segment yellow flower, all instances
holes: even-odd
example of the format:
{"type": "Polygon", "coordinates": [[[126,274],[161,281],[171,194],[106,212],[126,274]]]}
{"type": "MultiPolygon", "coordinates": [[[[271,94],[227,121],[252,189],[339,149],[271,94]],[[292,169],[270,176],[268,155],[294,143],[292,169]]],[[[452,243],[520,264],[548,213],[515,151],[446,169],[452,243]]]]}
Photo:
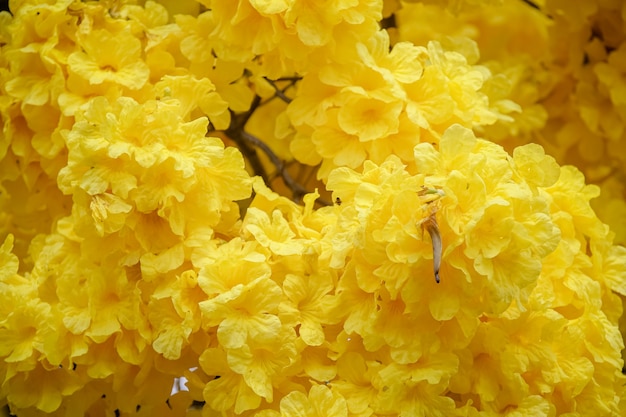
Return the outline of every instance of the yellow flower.
{"type": "Polygon", "coordinates": [[[379,371],[379,378],[375,383],[379,391],[378,401],[381,412],[388,410],[399,410],[401,415],[409,415],[414,412],[424,415],[444,416],[453,414],[455,409],[454,399],[442,394],[442,388],[447,382],[458,370],[458,360],[456,355],[446,353],[440,354],[434,353],[431,358],[408,365],[402,365],[392,364],[379,371]]]}
{"type": "Polygon", "coordinates": [[[337,359],[337,372],[338,376],[337,380],[332,382],[332,387],[343,396],[346,400],[349,412],[358,416],[362,416],[371,415],[375,406],[377,391],[372,385],[371,379],[377,372],[381,365],[373,361],[366,361],[367,355],[364,357],[363,353],[350,351],[345,353],[337,359]]]}
{"type": "Polygon", "coordinates": [[[212,17],[212,13],[208,12],[204,12],[197,16],[179,15],[175,17],[177,25],[183,30],[183,38],[180,42],[180,50],[183,55],[192,62],[202,63],[212,59],[211,51],[213,46],[210,40],[210,33],[213,28],[212,17]]]}
{"type": "Polygon", "coordinates": [[[240,285],[247,285],[259,278],[268,278],[272,272],[267,262],[267,255],[256,242],[245,242],[239,238],[234,238],[228,242],[212,247],[202,261],[202,266],[198,278],[198,284],[207,296],[213,297],[220,294],[225,293],[240,285]]]}
{"type": "Polygon", "coordinates": [[[29,372],[19,373],[7,382],[12,386],[7,399],[11,408],[26,413],[38,414],[43,413],[49,414],[58,412],[67,398],[82,387],[84,383],[83,379],[74,370],[53,365],[45,361],[33,365],[29,372]]]}
{"type": "Polygon", "coordinates": [[[99,344],[112,335],[120,331],[122,326],[127,329],[132,330],[136,329],[143,324],[140,309],[141,303],[138,290],[134,289],[134,283],[130,282],[123,272],[102,268],[102,271],[94,270],[87,278],[84,284],[88,289],[87,293],[88,299],[88,307],[91,317],[91,323],[85,334],[99,344]]]}
{"type": "Polygon", "coordinates": [[[36,297],[37,291],[37,287],[36,283],[18,274],[19,264],[19,260],[17,255],[13,253],[14,238],[13,235],[8,235],[0,247],[0,264],[2,267],[0,270],[0,317],[8,317],[12,311],[11,307],[12,303],[26,304],[30,300],[36,297]]]}
{"type": "Polygon", "coordinates": [[[373,98],[357,96],[347,101],[340,107],[337,117],[338,126],[347,134],[356,135],[361,142],[371,141],[397,132],[398,128],[398,118],[402,109],[402,103],[398,102],[386,103],[383,101],[373,98]]]}
{"type": "MultiPolygon", "coordinates": [[[[68,194],[73,193],[91,219],[83,218],[80,222],[95,228],[101,233],[119,232],[119,226],[132,227],[128,219],[133,218],[139,232],[145,222],[164,221],[169,233],[181,236],[186,228],[200,217],[214,226],[218,224],[221,212],[233,210],[231,201],[247,197],[249,192],[248,179],[241,157],[233,148],[225,149],[218,139],[204,137],[207,120],[202,118],[183,123],[178,100],[154,101],[141,105],[131,99],[121,98],[111,105],[103,98],[92,101],[82,120],[78,122],[68,136],[69,164],[59,174],[59,186],[68,194]],[[234,188],[229,182],[239,177],[234,188]]],[[[140,239],[148,241],[153,238],[146,236],[140,239]]],[[[169,242],[162,242],[166,248],[169,242]]]]}
{"type": "Polygon", "coordinates": [[[407,117],[414,123],[424,129],[429,128],[431,124],[437,125],[444,123],[447,119],[451,118],[454,111],[455,104],[447,89],[445,76],[437,67],[431,66],[425,69],[420,81],[408,86],[408,94],[412,101],[407,104],[407,117]]]}
{"type": "Polygon", "coordinates": [[[340,417],[348,417],[348,411],[346,401],[339,393],[322,385],[313,385],[308,394],[296,391],[289,394],[281,400],[280,407],[280,413],[281,417],[323,417],[327,416],[340,417]]]}
{"type": "MultiPolygon", "coordinates": [[[[360,306],[342,314],[346,331],[360,335],[367,350],[375,350],[387,345],[394,361],[407,364],[418,360],[432,345],[463,343],[464,337],[457,330],[450,332],[442,328],[440,334],[429,331],[439,322],[466,322],[465,315],[474,316],[470,311],[491,311],[498,314],[517,304],[525,305],[541,273],[541,261],[556,248],[560,238],[559,230],[551,219],[547,197],[534,193],[502,149],[474,137],[469,130],[456,126],[443,133],[437,152],[431,144],[420,144],[415,149],[415,162],[421,174],[411,175],[398,159],[391,157],[379,167],[368,162],[361,174],[345,169],[332,171],[328,185],[343,202],[338,209],[347,214],[327,236],[338,245],[342,236],[354,236],[346,252],[350,257],[338,286],[339,304],[360,306]],[[435,209],[444,247],[443,265],[448,264],[448,283],[457,289],[436,288],[429,263],[433,250],[418,227],[421,218],[435,209]],[[424,183],[441,188],[444,196],[433,202],[421,202],[417,192],[424,183]],[[417,302],[430,291],[434,291],[425,305],[417,302]],[[467,299],[481,299],[481,304],[467,303],[467,299]],[[495,224],[503,224],[502,228],[493,230],[495,224]],[[421,335],[415,339],[413,331],[421,335]]],[[[471,318],[464,326],[466,333],[477,326],[471,318]]],[[[447,281],[442,272],[442,284],[447,281]]]]}
{"type": "Polygon", "coordinates": [[[448,127],[456,123],[472,128],[495,123],[499,117],[497,112],[489,107],[489,98],[480,90],[490,74],[485,68],[469,65],[463,55],[450,51],[444,51],[440,44],[432,42],[425,48],[398,42],[390,51],[387,32],[380,31],[366,42],[358,44],[348,57],[328,64],[315,71],[306,74],[296,97],[288,106],[287,113],[296,131],[291,146],[295,158],[306,164],[322,163],[317,176],[325,179],[330,171],[337,166],[346,166],[356,169],[367,159],[380,164],[391,154],[399,155],[406,164],[414,164],[412,148],[420,142],[436,142],[448,127]]]}
{"type": "Polygon", "coordinates": [[[0,340],[1,344],[0,355],[7,363],[19,362],[30,360],[36,351],[43,351],[43,340],[41,334],[46,328],[46,322],[50,320],[50,306],[36,299],[33,299],[25,303],[21,308],[10,313],[4,318],[0,332],[0,340]]]}
{"type": "Polygon", "coordinates": [[[282,291],[278,285],[268,278],[258,278],[246,285],[237,285],[230,290],[204,301],[200,302],[203,322],[207,326],[217,326],[217,335],[221,345],[230,349],[240,348],[249,343],[265,343],[275,338],[281,327],[281,322],[277,315],[278,308],[282,291]]]}
{"type": "Polygon", "coordinates": [[[204,386],[203,391],[203,397],[209,407],[216,412],[225,412],[232,409],[236,414],[240,414],[245,411],[257,409],[261,403],[261,399],[244,380],[242,375],[233,372],[227,362],[226,353],[220,348],[208,348],[200,356],[199,363],[203,371],[208,375],[212,377],[204,386]]]}
{"type": "Polygon", "coordinates": [[[163,5],[151,0],[147,0],[143,6],[132,4],[124,4],[120,12],[119,17],[125,18],[129,20],[136,21],[141,25],[143,30],[148,30],[152,28],[162,26],[168,24],[169,17],[167,8],[163,5]]]}
{"type": "Polygon", "coordinates": [[[542,147],[536,144],[530,144],[525,146],[516,148],[513,153],[513,157],[518,171],[526,180],[530,184],[542,187],[547,187],[553,185],[558,180],[560,173],[559,167],[554,158],[546,155],[542,147]]]}
{"type": "Polygon", "coordinates": [[[254,207],[250,207],[247,211],[246,216],[246,221],[243,226],[244,230],[250,233],[263,247],[267,247],[273,253],[280,256],[299,255],[303,255],[305,251],[305,247],[304,242],[300,239],[293,239],[297,235],[291,230],[287,221],[278,209],[273,211],[271,221],[267,214],[254,207]]]}
{"type": "Polygon", "coordinates": [[[284,327],[279,330],[274,339],[263,343],[255,341],[233,349],[228,349],[227,356],[228,363],[233,372],[242,375],[244,381],[258,396],[262,397],[270,404],[274,399],[274,393],[273,380],[280,380],[291,364],[295,362],[296,354],[296,347],[293,341],[293,329],[284,327]]]}
{"type": "MultiPolygon", "coordinates": [[[[427,45],[430,40],[438,40],[445,49],[458,52],[465,56],[470,63],[485,65],[494,75],[486,80],[481,90],[489,97],[490,107],[499,113],[499,120],[493,125],[481,127],[481,131],[488,132],[487,137],[501,144],[509,135],[524,136],[532,131],[544,127],[548,112],[538,102],[552,81],[552,76],[544,71],[540,63],[549,56],[547,28],[549,21],[548,17],[523,2],[493,2],[475,7],[464,7],[454,14],[444,12],[445,2],[425,4],[421,2],[403,3],[401,9],[396,12],[399,41],[409,41],[417,45],[427,45]]],[[[516,144],[521,144],[518,137],[516,144]]]]}
{"type": "MultiPolygon", "coordinates": [[[[332,109],[327,112],[328,120],[327,124],[315,130],[311,135],[311,144],[312,149],[304,152],[316,152],[323,158],[332,161],[332,166],[346,166],[354,169],[360,166],[366,158],[367,154],[361,143],[359,137],[354,134],[349,134],[338,125],[338,109],[332,109]]],[[[303,154],[296,146],[303,146],[298,142],[304,142],[295,139],[292,145],[293,153],[303,154]]],[[[379,128],[387,129],[380,119],[372,122],[377,123],[379,128]]],[[[329,169],[323,166],[320,170],[320,175],[325,176],[325,172],[329,169]]],[[[348,124],[353,124],[349,119],[348,124]]],[[[306,159],[305,163],[311,162],[306,159]]]]}
{"type": "Polygon", "coordinates": [[[12,5],[13,15],[9,20],[6,11],[2,16],[2,38],[0,68],[0,118],[4,124],[0,149],[1,162],[0,179],[2,186],[2,239],[10,233],[16,237],[16,252],[22,260],[21,269],[33,268],[27,254],[29,241],[37,234],[50,232],[50,224],[68,213],[70,206],[66,197],[59,198],[56,176],[65,160],[63,140],[61,130],[67,127],[68,120],[62,116],[56,103],[57,98],[64,90],[63,62],[68,53],[65,49],[69,38],[60,28],[71,25],[72,19],[65,11],[69,3],[64,1],[53,4],[32,4],[28,2],[12,5]]]}
{"type": "MultiPolygon", "coordinates": [[[[47,60],[50,58],[39,56],[35,53],[31,53],[27,54],[20,51],[11,51],[6,53],[11,59],[13,70],[20,75],[13,77],[6,82],[4,87],[10,96],[21,101],[25,104],[36,106],[41,106],[50,101],[55,100],[58,95],[62,93],[64,80],[61,68],[53,65],[47,68],[46,62],[41,59],[47,60]]],[[[54,45],[49,45],[48,48],[52,49],[54,45]]]]}
{"type": "MultiPolygon", "coordinates": [[[[602,192],[607,211],[619,209],[625,188],[620,185],[619,144],[623,137],[624,5],[619,0],[587,5],[550,0],[501,5],[484,0],[440,1],[432,6],[375,0],[326,2],[247,0],[170,4],[129,0],[41,3],[25,0],[11,4],[13,15],[0,15],[0,86],[0,294],[0,401],[15,415],[238,415],[243,417],[338,416],[621,415],[624,410],[623,339],[626,250],[614,244],[617,234],[599,220],[590,203],[602,192]],[[316,173],[300,164],[318,165],[319,188],[297,203],[271,189],[282,172],[316,173]],[[283,163],[274,168],[259,154],[270,179],[250,178],[244,162],[258,157],[243,141],[256,134],[283,163]],[[189,391],[171,394],[173,380],[184,375],[189,391]],[[565,159],[582,164],[583,171],[556,163],[565,159]],[[585,175],[603,186],[586,185],[585,175]],[[446,6],[458,15],[442,17],[446,6]],[[542,144],[519,145],[534,138],[542,144]]],[[[304,189],[315,182],[303,178],[304,189]]]]}
{"type": "Polygon", "coordinates": [[[153,326],[155,337],[152,345],[155,351],[163,355],[163,357],[169,360],[175,360],[180,358],[183,348],[186,344],[192,332],[197,331],[199,327],[199,320],[193,315],[193,304],[189,310],[178,311],[173,304],[171,299],[163,298],[158,300],[154,300],[150,305],[149,318],[153,326]]]}
{"type": "Polygon", "coordinates": [[[133,90],[137,90],[143,87],[148,80],[150,70],[141,58],[141,42],[128,32],[123,30],[117,33],[112,33],[104,29],[96,29],[79,38],[79,44],[83,50],[73,52],[67,59],[69,69],[92,84],[112,83],[121,85],[133,90]]]}
{"type": "Polygon", "coordinates": [[[311,4],[305,1],[260,1],[242,0],[237,2],[225,1],[214,1],[210,3],[215,26],[210,36],[217,41],[214,45],[215,51],[220,58],[242,62],[250,60],[256,56],[263,55],[259,72],[272,78],[278,78],[281,74],[295,72],[306,72],[309,65],[318,61],[325,61],[328,52],[349,48],[354,39],[367,39],[378,29],[377,22],[380,18],[381,1],[375,0],[354,3],[345,1],[330,3],[311,4]]]}
{"type": "Polygon", "coordinates": [[[319,274],[306,277],[290,274],[285,277],[283,284],[283,290],[288,301],[281,306],[284,315],[293,316],[296,325],[299,325],[298,334],[308,346],[320,346],[325,340],[323,325],[336,321],[328,314],[335,308],[334,299],[330,294],[334,287],[330,276],[319,274]]]}
{"type": "Polygon", "coordinates": [[[228,128],[230,121],[229,104],[222,99],[219,94],[215,92],[215,87],[209,79],[205,78],[199,80],[190,76],[164,76],[154,87],[156,91],[162,92],[162,96],[179,100],[182,107],[180,111],[183,118],[187,119],[190,115],[193,120],[203,115],[207,116],[215,129],[220,130],[228,128]],[[199,115],[198,109],[202,112],[199,115]]]}

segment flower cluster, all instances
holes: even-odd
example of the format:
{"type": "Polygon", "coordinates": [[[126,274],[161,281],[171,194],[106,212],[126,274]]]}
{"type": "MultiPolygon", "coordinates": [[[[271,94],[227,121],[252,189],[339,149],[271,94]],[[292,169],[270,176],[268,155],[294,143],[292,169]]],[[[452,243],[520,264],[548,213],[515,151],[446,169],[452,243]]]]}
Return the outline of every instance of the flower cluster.
{"type": "MultiPolygon", "coordinates": [[[[93,98],[99,98],[101,111],[108,111],[103,102],[116,103],[119,98],[132,99],[141,104],[156,100],[168,101],[183,122],[191,121],[201,117],[208,118],[213,128],[225,129],[230,123],[229,109],[242,110],[249,106],[252,94],[249,88],[238,81],[243,69],[221,63],[211,56],[210,71],[193,67],[197,52],[186,47],[196,36],[190,20],[200,20],[204,17],[182,16],[173,24],[165,7],[149,0],[144,7],[125,2],[113,3],[59,1],[52,4],[26,2],[14,11],[12,21],[4,14],[7,41],[2,50],[4,64],[0,76],[3,93],[0,97],[0,112],[4,127],[2,144],[3,168],[0,172],[3,187],[2,200],[4,230],[20,237],[16,242],[20,259],[27,259],[28,241],[38,233],[48,233],[52,224],[71,212],[72,206],[68,185],[56,185],[59,172],[67,163],[69,150],[67,133],[88,109],[93,98]],[[227,104],[224,98],[238,97],[227,104]]],[[[119,149],[108,156],[113,160],[125,152],[119,149]]],[[[146,148],[145,152],[159,152],[159,147],[146,148]]],[[[198,133],[203,136],[203,128],[196,122],[198,133]]],[[[175,128],[164,119],[163,126],[175,128]]],[[[73,135],[79,138],[85,131],[73,135]]],[[[24,266],[32,266],[30,259],[24,266]]],[[[194,174],[187,169],[186,176],[194,174]]],[[[158,108],[153,103],[146,106],[158,108]]],[[[139,128],[128,125],[127,129],[139,128]]]]}
{"type": "Polygon", "coordinates": [[[571,99],[566,102],[565,95],[559,95],[559,99],[547,101],[546,108],[555,122],[549,132],[557,140],[545,138],[544,142],[555,141],[560,149],[555,153],[563,162],[578,165],[589,180],[600,185],[603,193],[594,206],[601,217],[613,227],[617,235],[616,240],[626,245],[626,228],[620,217],[626,215],[626,189],[623,185],[626,178],[626,159],[621,150],[626,144],[626,114],[623,109],[626,85],[626,32],[622,29],[626,20],[626,6],[621,2],[609,2],[605,4],[589,5],[584,2],[575,2],[571,5],[562,5],[555,1],[547,1],[545,10],[555,17],[555,25],[550,28],[551,48],[556,54],[554,66],[566,75],[555,85],[555,90],[569,93],[571,99]],[[562,46],[573,44],[568,50],[562,46]]]}
{"type": "Polygon", "coordinates": [[[566,415],[620,416],[626,412],[626,377],[622,374],[625,325],[626,249],[614,242],[623,238],[623,223],[604,224],[591,206],[602,188],[586,184],[586,176],[597,181],[612,163],[620,174],[602,181],[603,198],[613,200],[603,213],[614,221],[625,205],[618,155],[594,169],[590,166],[612,152],[622,138],[622,39],[617,1],[590,6],[574,3],[483,0],[400,1],[124,0],[24,0],[10,3],[11,13],[0,12],[0,405],[10,415],[320,417],[566,415]],[[564,27],[578,36],[570,49],[562,49],[564,27]]]}
{"type": "Polygon", "coordinates": [[[585,188],[579,173],[559,166],[536,145],[518,148],[511,159],[498,145],[476,139],[465,129],[454,125],[443,134],[438,152],[429,144],[416,145],[415,156],[419,174],[411,175],[395,156],[378,166],[368,163],[361,174],[345,168],[335,170],[328,183],[342,201],[337,237],[331,232],[332,264],[345,269],[336,288],[341,305],[359,306],[345,313],[344,330],[352,337],[357,334],[365,352],[359,352],[373,388],[371,407],[374,415],[392,412],[407,416],[417,411],[424,415],[464,415],[474,408],[493,412],[516,408],[521,415],[561,413],[575,405],[580,410],[602,410],[607,416],[620,414],[610,397],[620,388],[621,378],[614,379],[605,393],[600,392],[608,381],[585,373],[582,368],[614,372],[619,363],[620,333],[606,326],[614,308],[618,311],[622,302],[610,289],[618,290],[612,277],[624,272],[614,264],[624,251],[593,243],[593,256],[573,255],[574,249],[590,244],[571,233],[571,217],[578,215],[592,241],[605,242],[608,231],[592,214],[587,202],[579,197],[585,188]],[[429,260],[432,256],[428,239],[417,226],[434,208],[445,246],[441,285],[433,279],[429,260]],[[591,325],[605,335],[595,347],[573,348],[573,341],[591,325]],[[414,191],[422,187],[441,189],[446,196],[425,204],[414,191]],[[589,368],[586,361],[605,343],[618,348],[589,368]],[[605,312],[586,303],[591,292],[604,301],[605,312]],[[599,274],[585,272],[591,264],[597,265],[599,274]],[[570,198],[572,190],[577,190],[578,199],[570,198]],[[555,282],[553,273],[565,274],[555,282]]]}
{"type": "Polygon", "coordinates": [[[376,29],[381,18],[382,0],[348,1],[343,0],[326,2],[322,4],[314,3],[305,0],[275,1],[243,0],[203,0],[202,3],[211,9],[214,23],[207,34],[216,41],[211,45],[218,56],[228,61],[246,62],[258,60],[257,64],[248,66],[258,76],[268,76],[272,78],[278,78],[287,74],[302,73],[313,67],[325,62],[331,57],[342,53],[360,39],[368,38],[376,29]]]}
{"type": "Polygon", "coordinates": [[[207,118],[184,122],[185,109],[177,99],[138,103],[130,97],[121,97],[112,103],[104,96],[90,100],[85,111],[76,115],[76,122],[65,136],[67,163],[58,173],[58,189],[72,198],[71,213],[57,221],[52,234],[36,236],[29,249],[34,267],[25,277],[17,275],[17,259],[9,253],[12,239],[5,241],[5,254],[11,261],[7,266],[5,305],[12,308],[6,312],[0,337],[5,361],[7,395],[13,407],[19,410],[33,407],[46,412],[77,409],[90,413],[104,407],[128,412],[144,404],[143,397],[150,392],[160,404],[167,400],[172,373],[154,368],[159,357],[169,360],[179,359],[183,348],[190,344],[190,334],[200,329],[197,295],[193,294],[195,274],[192,262],[217,235],[230,233],[238,221],[239,210],[235,201],[250,196],[251,184],[241,154],[234,148],[226,148],[218,138],[206,137],[207,118]],[[27,387],[33,378],[47,381],[35,391],[27,387]],[[85,395],[95,389],[101,402],[85,395]],[[52,379],[40,373],[55,369],[52,379]],[[120,386],[130,394],[126,397],[119,394],[120,386]]]}
{"type": "Polygon", "coordinates": [[[413,147],[420,142],[437,142],[447,126],[458,123],[470,128],[495,123],[498,118],[506,116],[489,107],[489,98],[480,90],[490,73],[486,68],[470,65],[461,53],[444,50],[435,40],[426,47],[419,47],[409,43],[397,43],[391,50],[387,31],[379,31],[365,43],[359,43],[350,54],[306,74],[300,85],[296,99],[288,106],[287,111],[296,133],[290,147],[296,159],[303,163],[315,165],[321,162],[318,177],[327,178],[331,170],[337,167],[360,168],[367,159],[380,164],[389,154],[395,154],[407,163],[411,162],[413,147]]]}
{"type": "Polygon", "coordinates": [[[576,1],[568,3],[548,0],[530,7],[522,2],[505,2],[474,9],[463,2],[447,5],[443,2],[407,3],[396,9],[398,40],[424,45],[433,39],[432,33],[437,33],[436,38],[452,49],[465,48],[466,36],[477,42],[480,52],[480,64],[490,69],[498,81],[498,90],[487,94],[494,99],[503,93],[521,106],[521,114],[507,113],[513,117],[485,128],[484,133],[510,150],[523,143],[536,142],[545,147],[560,163],[576,165],[584,172],[588,180],[601,186],[603,195],[593,204],[598,213],[616,232],[616,241],[624,244],[626,240],[623,218],[626,214],[626,190],[623,186],[626,162],[621,151],[626,137],[623,128],[626,118],[623,111],[626,35],[624,29],[624,3],[618,1],[599,3],[576,1]],[[444,7],[456,10],[455,16],[441,12],[444,7]]]}

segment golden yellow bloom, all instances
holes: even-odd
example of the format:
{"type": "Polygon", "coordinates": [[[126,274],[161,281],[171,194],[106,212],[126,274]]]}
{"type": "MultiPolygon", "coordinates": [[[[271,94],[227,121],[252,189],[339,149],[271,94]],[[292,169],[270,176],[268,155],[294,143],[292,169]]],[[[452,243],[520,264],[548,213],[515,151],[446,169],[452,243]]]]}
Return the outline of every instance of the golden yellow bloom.
{"type": "Polygon", "coordinates": [[[339,394],[322,385],[312,386],[308,395],[300,392],[293,392],[281,400],[280,407],[280,417],[294,417],[299,416],[316,417],[331,416],[344,417],[348,416],[348,412],[346,402],[339,394]]]}
{"type": "Polygon", "coordinates": [[[437,42],[430,43],[427,48],[401,43],[397,44],[389,52],[389,39],[386,31],[380,31],[366,43],[358,44],[353,54],[355,62],[345,58],[308,74],[303,79],[298,95],[287,110],[296,133],[290,149],[300,162],[311,164],[323,161],[317,176],[324,179],[335,166],[358,168],[368,159],[380,164],[389,154],[396,154],[406,163],[412,163],[412,149],[419,142],[438,141],[445,128],[457,122],[469,128],[495,123],[498,116],[489,106],[489,100],[480,90],[484,81],[489,78],[489,72],[484,68],[470,66],[461,54],[454,52],[445,52],[437,42]]]}
{"type": "Polygon", "coordinates": [[[582,169],[589,181],[602,186],[603,193],[593,204],[600,215],[617,233],[617,242],[624,243],[624,228],[619,216],[623,209],[625,196],[623,187],[615,187],[615,179],[622,183],[624,175],[620,149],[623,138],[623,116],[618,109],[622,100],[623,51],[626,34],[622,25],[624,5],[617,1],[599,4],[581,1],[566,3],[559,1],[505,2],[501,4],[482,5],[478,8],[461,8],[455,16],[441,13],[447,2],[428,2],[434,4],[405,4],[397,12],[398,40],[426,44],[435,32],[445,46],[455,48],[466,43],[459,38],[470,37],[478,43],[481,64],[487,66],[496,76],[486,83],[485,92],[496,107],[507,116],[494,125],[481,128],[485,136],[504,145],[511,151],[515,146],[532,141],[540,144],[562,164],[573,164],[582,169]],[[521,107],[515,110],[506,99],[511,99],[521,107]],[[432,22],[437,22],[437,28],[433,29],[432,22]]]}
{"type": "Polygon", "coordinates": [[[69,69],[92,84],[100,84],[104,82],[116,83],[134,90],[140,89],[148,81],[149,70],[146,64],[140,58],[140,42],[132,35],[124,31],[113,33],[101,29],[90,32],[80,40],[81,51],[73,52],[68,58],[69,69]]]}
{"type": "Polygon", "coordinates": [[[377,29],[377,22],[380,18],[380,8],[383,3],[379,0],[371,0],[356,2],[345,1],[329,2],[311,4],[305,1],[258,1],[246,0],[236,1],[205,1],[211,8],[215,24],[211,36],[218,41],[214,46],[217,55],[225,59],[243,62],[262,55],[260,73],[276,79],[283,74],[308,71],[308,67],[319,61],[324,62],[326,53],[338,53],[358,39],[368,39],[377,29]]]}
{"type": "Polygon", "coordinates": [[[90,215],[79,220],[84,226],[94,230],[101,236],[118,232],[120,227],[137,227],[137,232],[147,234],[138,236],[140,244],[152,251],[165,250],[170,242],[154,240],[154,233],[145,222],[163,222],[163,239],[171,239],[173,235],[182,235],[194,222],[194,218],[215,226],[220,221],[220,213],[233,210],[231,201],[247,197],[249,190],[247,175],[243,169],[243,162],[233,149],[224,149],[219,139],[205,138],[207,119],[197,119],[191,122],[182,122],[187,111],[177,100],[155,101],[141,105],[131,99],[120,99],[111,104],[103,98],[94,100],[87,111],[68,136],[69,163],[59,174],[59,185],[65,192],[74,194],[82,203],[82,210],[90,215]],[[234,186],[227,181],[238,179],[234,186]]]}
{"type": "Polygon", "coordinates": [[[215,129],[223,130],[228,127],[230,120],[230,115],[228,111],[229,104],[221,98],[219,94],[215,92],[215,87],[211,81],[207,78],[198,79],[188,75],[179,77],[165,76],[155,85],[156,91],[161,92],[161,97],[178,99],[182,108],[180,111],[185,121],[189,118],[194,119],[206,115],[209,119],[215,129]]]}
{"type": "Polygon", "coordinates": [[[607,202],[602,213],[620,221],[624,190],[616,151],[623,136],[624,6],[619,0],[590,4],[581,1],[504,2],[481,0],[412,2],[264,0],[162,2],[130,0],[36,2],[12,1],[12,14],[0,13],[0,360],[0,405],[13,415],[119,416],[162,415],[269,417],[298,416],[550,416],[575,414],[614,417],[626,413],[626,378],[623,373],[626,285],[626,248],[615,244],[626,228],[611,229],[599,219],[591,204],[607,202]],[[564,160],[578,162],[583,169],[558,164],[564,160]]]}
{"type": "Polygon", "coordinates": [[[295,324],[300,326],[298,332],[304,343],[310,346],[318,346],[324,344],[325,338],[323,325],[335,321],[329,313],[334,307],[334,300],[330,294],[334,288],[331,278],[321,274],[309,276],[307,280],[294,274],[286,275],[283,285],[283,290],[288,301],[284,303],[281,307],[288,316],[294,315],[295,324]]]}

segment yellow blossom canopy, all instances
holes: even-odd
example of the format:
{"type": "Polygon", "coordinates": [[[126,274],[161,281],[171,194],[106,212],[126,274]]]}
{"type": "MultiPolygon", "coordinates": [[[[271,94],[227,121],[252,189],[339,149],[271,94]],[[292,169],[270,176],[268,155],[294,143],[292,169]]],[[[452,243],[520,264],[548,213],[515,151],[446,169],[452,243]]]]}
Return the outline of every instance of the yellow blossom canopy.
{"type": "Polygon", "coordinates": [[[372,0],[161,0],[14,0],[0,15],[0,405],[11,416],[117,416],[369,417],[378,416],[623,416],[626,412],[626,378],[623,372],[626,284],[626,189],[624,183],[626,8],[622,1],[372,0]]]}

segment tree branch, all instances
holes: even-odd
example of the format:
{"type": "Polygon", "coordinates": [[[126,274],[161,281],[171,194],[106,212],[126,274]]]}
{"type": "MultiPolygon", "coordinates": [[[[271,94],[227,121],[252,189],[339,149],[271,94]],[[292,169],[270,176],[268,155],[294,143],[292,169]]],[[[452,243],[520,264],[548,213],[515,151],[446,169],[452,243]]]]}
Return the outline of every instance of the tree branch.
{"type": "Polygon", "coordinates": [[[531,0],[522,0],[524,3],[535,9],[539,11],[541,11],[541,8],[535,3],[531,0]]]}
{"type": "Polygon", "coordinates": [[[231,111],[231,124],[225,132],[228,137],[235,141],[243,154],[249,162],[255,175],[261,176],[266,183],[269,183],[268,175],[254,147],[251,147],[242,134],[245,126],[249,120],[252,114],[259,106],[261,102],[261,98],[259,96],[255,96],[249,110],[244,113],[236,114],[231,111]]]}
{"type": "MultiPolygon", "coordinates": [[[[266,143],[255,136],[245,131],[241,131],[241,135],[249,144],[262,150],[267,155],[271,162],[276,168],[278,173],[282,178],[285,184],[292,192],[292,198],[299,203],[302,199],[309,191],[304,188],[301,184],[294,180],[286,169],[284,161],[279,158],[266,143]]],[[[321,205],[327,206],[331,204],[323,199],[318,198],[317,202],[321,205]]]]}
{"type": "Polygon", "coordinates": [[[263,78],[274,88],[275,92],[275,96],[279,98],[288,104],[293,100],[285,95],[285,91],[289,88],[294,85],[295,81],[292,81],[288,86],[281,90],[276,84],[273,80],[271,80],[266,77],[263,78]]]}
{"type": "MultiPolygon", "coordinates": [[[[281,177],[286,186],[292,191],[292,199],[300,203],[305,194],[310,193],[300,183],[293,179],[286,169],[285,162],[279,158],[267,144],[255,136],[245,131],[245,126],[256,109],[263,104],[260,97],[256,95],[247,112],[236,114],[231,111],[231,122],[229,127],[223,132],[235,142],[244,156],[248,161],[255,175],[259,175],[268,186],[271,184],[271,179],[260,159],[256,149],[260,149],[269,159],[272,164],[276,167],[277,174],[281,177]]],[[[267,80],[276,89],[278,98],[279,96],[278,92],[284,95],[284,91],[295,83],[300,78],[291,80],[291,84],[281,91],[271,80],[267,80]]],[[[318,198],[315,203],[325,206],[332,204],[324,199],[318,198]]]]}

